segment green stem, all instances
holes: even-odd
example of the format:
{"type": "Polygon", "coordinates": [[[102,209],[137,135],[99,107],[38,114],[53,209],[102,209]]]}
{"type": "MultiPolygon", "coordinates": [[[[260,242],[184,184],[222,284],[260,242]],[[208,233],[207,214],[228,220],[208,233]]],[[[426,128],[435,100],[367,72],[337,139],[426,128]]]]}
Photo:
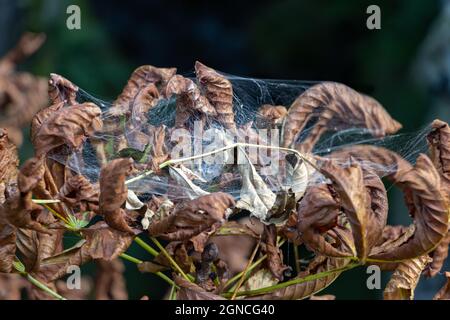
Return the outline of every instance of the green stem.
{"type": "MultiPolygon", "coordinates": [[[[123,253],[119,256],[122,258],[133,263],[138,264],[143,263],[143,261],[141,260],[124,253],[123,253]]],[[[155,274],[167,282],[169,285],[174,286],[178,288],[178,287],[173,281],[173,280],[168,277],[168,276],[161,272],[157,272],[153,274],[155,274]]]]}
{"type": "MultiPolygon", "coordinates": [[[[251,272],[267,258],[267,255],[265,254],[251,265],[248,269],[245,275],[246,279],[251,272]]],[[[224,287],[224,291],[231,285],[240,278],[244,275],[244,271],[242,271],[227,281],[224,287]]],[[[284,239],[280,241],[278,245],[279,246],[283,245],[285,241],[285,239],[284,239]]]]}
{"type": "Polygon", "coordinates": [[[165,249],[159,242],[156,238],[152,237],[150,237],[150,238],[155,244],[161,252],[169,261],[172,265],[172,267],[184,277],[187,281],[192,282],[195,280],[191,277],[193,276],[189,277],[188,276],[180,267],[165,249]]]}
{"type": "Polygon", "coordinates": [[[143,263],[143,261],[134,257],[131,256],[125,253],[123,253],[119,256],[122,258],[133,263],[138,264],[143,263]]]}
{"type": "Polygon", "coordinates": [[[246,266],[243,272],[243,274],[236,286],[232,295],[231,300],[233,300],[236,298],[238,291],[242,285],[245,279],[245,277],[248,273],[248,270],[253,262],[260,245],[260,241],[258,241],[246,266]]]}
{"type": "Polygon", "coordinates": [[[159,252],[154,249],[144,241],[141,239],[137,237],[134,240],[135,242],[145,250],[150,253],[153,257],[155,257],[159,255],[159,252]]]}
{"type": "MultiPolygon", "coordinates": [[[[254,290],[239,292],[238,291],[237,296],[250,296],[259,295],[272,292],[276,290],[285,288],[294,285],[323,278],[336,273],[340,273],[344,271],[349,270],[356,267],[362,265],[358,263],[351,263],[344,267],[315,274],[311,275],[301,278],[297,278],[281,283],[271,286],[254,290]]],[[[221,295],[227,298],[232,296],[234,292],[226,292],[221,295]]]]}
{"type": "Polygon", "coordinates": [[[68,300],[49,288],[39,281],[33,277],[29,274],[27,273],[22,274],[22,276],[23,276],[34,285],[48,294],[53,297],[59,300],[68,300]]]}
{"type": "Polygon", "coordinates": [[[61,300],[68,300],[56,292],[49,288],[38,280],[25,271],[25,267],[21,261],[17,259],[17,260],[13,262],[14,267],[19,274],[25,278],[31,283],[40,289],[56,299],[61,300]]]}

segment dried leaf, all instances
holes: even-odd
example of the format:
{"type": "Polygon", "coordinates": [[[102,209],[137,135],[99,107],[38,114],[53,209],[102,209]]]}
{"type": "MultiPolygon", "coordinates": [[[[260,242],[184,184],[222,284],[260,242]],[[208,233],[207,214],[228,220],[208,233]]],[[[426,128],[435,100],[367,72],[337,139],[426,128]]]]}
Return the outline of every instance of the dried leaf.
{"type": "MultiPolygon", "coordinates": [[[[251,297],[247,297],[247,299],[255,300],[293,300],[304,299],[320,291],[328,286],[339,276],[341,272],[334,272],[324,277],[314,280],[307,281],[302,283],[296,284],[262,295],[251,297]]],[[[350,260],[345,258],[337,258],[318,256],[309,264],[314,267],[309,269],[305,273],[298,277],[300,278],[308,274],[317,274],[342,268],[349,264],[350,260]]]]}
{"type": "Polygon", "coordinates": [[[158,272],[167,270],[168,268],[167,266],[158,264],[158,263],[151,261],[144,261],[146,262],[139,263],[137,266],[138,270],[143,273],[156,273],[158,272]]]}
{"type": "Polygon", "coordinates": [[[427,138],[429,143],[430,149],[430,157],[433,163],[440,175],[441,179],[441,185],[444,194],[447,198],[448,206],[450,206],[450,128],[448,124],[440,120],[434,120],[431,125],[432,129],[427,138]]]}
{"type": "Polygon", "coordinates": [[[98,185],[92,185],[84,176],[80,175],[74,175],[67,179],[64,184],[60,189],[58,195],[55,197],[62,200],[65,204],[71,208],[75,208],[78,212],[93,211],[98,211],[99,195],[98,185]]]}
{"type": "Polygon", "coordinates": [[[174,275],[175,282],[180,288],[177,294],[177,300],[225,300],[225,298],[207,291],[196,284],[192,283],[181,277],[177,275],[174,275]]]}
{"type": "Polygon", "coordinates": [[[45,155],[50,151],[62,145],[66,145],[72,149],[79,149],[85,140],[95,132],[101,129],[102,123],[100,118],[101,112],[100,108],[92,103],[83,103],[60,108],[48,116],[34,134],[34,138],[32,140],[37,156],[45,155]]]}
{"type": "Polygon", "coordinates": [[[71,265],[81,265],[92,260],[101,259],[110,261],[116,258],[121,254],[126,251],[133,241],[134,236],[128,233],[118,231],[109,227],[103,222],[99,222],[81,231],[84,239],[73,247],[46,259],[43,259],[40,270],[40,274],[49,282],[58,279],[66,274],[67,267],[71,265]]]}
{"type": "Polygon", "coordinates": [[[53,106],[54,105],[62,104],[65,105],[74,105],[78,104],[76,98],[79,88],[70,81],[60,75],[51,72],[50,76],[48,88],[48,94],[53,106]]]}
{"type": "Polygon", "coordinates": [[[116,259],[109,261],[100,259],[96,261],[97,269],[95,279],[95,300],[127,300],[128,296],[125,278],[123,274],[125,270],[122,260],[116,259]]]}
{"type": "Polygon", "coordinates": [[[360,163],[363,168],[374,172],[381,177],[386,176],[393,181],[398,181],[403,174],[412,169],[412,165],[395,152],[385,148],[371,145],[357,145],[349,147],[343,148],[333,152],[328,157],[332,159],[333,161],[347,163],[352,159],[352,161],[360,163]]]}
{"type": "Polygon", "coordinates": [[[27,281],[18,274],[4,274],[0,273],[0,300],[21,300],[21,293],[22,289],[28,286],[27,281]]]}
{"type": "Polygon", "coordinates": [[[239,290],[240,291],[249,291],[267,287],[277,284],[279,282],[277,278],[273,276],[273,275],[269,270],[265,269],[260,269],[250,276],[246,282],[244,284],[239,290]]]}
{"type": "Polygon", "coordinates": [[[130,159],[122,159],[113,160],[103,167],[100,174],[100,187],[99,206],[100,212],[104,217],[107,224],[113,228],[125,232],[134,233],[127,220],[127,215],[125,211],[122,207],[126,201],[128,196],[128,190],[125,184],[125,179],[132,169],[132,165],[133,161],[130,159]]]}
{"type": "Polygon", "coordinates": [[[308,248],[315,252],[326,256],[339,257],[348,256],[350,253],[340,251],[329,243],[326,239],[323,233],[337,225],[337,221],[340,205],[340,203],[333,193],[335,192],[330,186],[324,184],[310,187],[309,187],[304,197],[298,207],[298,216],[297,227],[300,238],[308,248]]]}
{"type": "MultiPolygon", "coordinates": [[[[336,191],[339,195],[343,209],[349,220],[354,238],[358,258],[364,261],[370,251],[370,249],[367,237],[372,227],[369,223],[370,198],[365,189],[362,170],[360,166],[350,166],[346,168],[339,167],[328,162],[321,168],[321,172],[330,179],[336,191]]],[[[384,224],[379,231],[380,235],[384,226],[384,224]]]]}
{"type": "Polygon", "coordinates": [[[440,178],[430,159],[424,155],[420,155],[417,159],[416,164],[413,169],[405,172],[396,182],[410,197],[411,201],[409,208],[414,219],[415,231],[409,240],[403,244],[381,253],[370,256],[381,260],[395,260],[397,261],[415,258],[431,251],[440,243],[447,233],[449,221],[449,213],[443,196],[440,189],[440,178]]]}
{"type": "Polygon", "coordinates": [[[329,294],[327,295],[312,295],[310,298],[310,300],[336,300],[336,297],[333,295],[329,294]]]}
{"type": "Polygon", "coordinates": [[[174,179],[176,183],[182,186],[183,186],[183,193],[187,194],[188,198],[192,200],[200,196],[206,195],[210,193],[202,189],[198,186],[194,184],[188,176],[186,171],[181,167],[180,168],[172,166],[169,166],[169,172],[170,176],[174,179]]]}
{"type": "Polygon", "coordinates": [[[16,183],[18,173],[18,169],[19,161],[16,147],[9,139],[6,130],[0,128],[0,180],[1,188],[0,199],[0,203],[3,203],[5,199],[4,196],[4,192],[7,186],[16,183]]]}
{"type": "Polygon", "coordinates": [[[33,203],[32,200],[32,191],[42,178],[43,172],[41,159],[33,158],[26,161],[19,172],[18,179],[18,189],[14,187],[7,189],[5,203],[0,208],[0,216],[8,222],[18,228],[23,228],[32,229],[41,232],[48,233],[50,232],[34,219],[42,212],[42,207],[33,203]]]}
{"type": "Polygon", "coordinates": [[[445,277],[446,275],[447,280],[445,284],[433,298],[433,300],[450,300],[450,272],[445,272],[445,277]]]}
{"type": "Polygon", "coordinates": [[[242,187],[240,193],[240,198],[235,207],[250,211],[251,215],[256,217],[263,222],[267,220],[269,210],[274,206],[276,200],[276,196],[266,184],[257,172],[254,166],[248,156],[242,148],[237,148],[243,156],[244,163],[239,165],[239,170],[242,177],[242,187]]]}
{"type": "Polygon", "coordinates": [[[447,233],[447,234],[444,238],[438,245],[430,254],[432,258],[432,262],[428,265],[425,271],[425,275],[431,277],[433,277],[437,275],[441,270],[448,256],[449,251],[450,239],[450,233],[447,233]]]}
{"type": "Polygon", "coordinates": [[[281,124],[288,112],[285,106],[277,106],[266,104],[264,104],[258,109],[258,113],[260,117],[261,117],[263,121],[258,121],[258,127],[265,128],[270,127],[274,128],[277,124],[281,124]]]}
{"type": "Polygon", "coordinates": [[[197,61],[195,64],[195,70],[197,79],[201,90],[214,108],[217,114],[217,120],[221,123],[228,129],[237,127],[234,121],[233,102],[233,90],[230,81],[211,68],[208,67],[197,61]]]}
{"type": "Polygon", "coordinates": [[[363,95],[344,85],[337,83],[329,82],[325,82],[316,85],[310,88],[300,95],[293,103],[289,109],[285,121],[283,131],[283,147],[288,147],[297,143],[296,139],[298,135],[305,127],[308,122],[312,117],[317,116],[318,120],[306,139],[299,146],[300,150],[304,152],[310,152],[322,134],[330,128],[337,130],[345,129],[351,127],[368,128],[375,136],[380,137],[397,132],[402,127],[399,123],[393,119],[377,101],[370,97],[363,95]]]}
{"type": "Polygon", "coordinates": [[[153,236],[158,236],[170,240],[186,240],[206,230],[217,222],[222,222],[226,219],[228,209],[235,205],[234,198],[225,193],[218,192],[196,198],[196,199],[179,203],[174,209],[173,213],[162,219],[152,222],[148,229],[149,233],[153,236]]]}
{"type": "Polygon", "coordinates": [[[304,161],[300,159],[298,155],[294,154],[290,154],[286,156],[286,174],[287,176],[286,187],[291,189],[295,194],[295,201],[299,201],[304,194],[308,184],[309,178],[308,170],[304,161]]]}
{"type": "MultiPolygon", "coordinates": [[[[118,115],[129,114],[134,107],[134,104],[137,100],[138,104],[142,99],[137,99],[140,93],[142,95],[141,90],[148,93],[148,89],[153,91],[152,85],[156,87],[159,91],[163,91],[163,89],[167,83],[167,82],[176,72],[176,68],[159,68],[149,65],[145,65],[137,68],[132,74],[122,92],[114,102],[112,108],[110,109],[110,113],[117,116],[118,115]]],[[[154,98],[154,94],[150,95],[154,98]]]]}
{"type": "Polygon", "coordinates": [[[180,128],[185,127],[187,122],[193,115],[212,116],[216,116],[216,111],[205,96],[203,96],[195,83],[191,80],[180,75],[175,75],[170,80],[166,88],[166,97],[176,96],[177,99],[176,104],[176,110],[175,127],[180,128]]]}
{"type": "Polygon", "coordinates": [[[274,277],[281,281],[283,280],[284,271],[291,267],[284,265],[283,260],[283,255],[281,250],[277,244],[277,234],[275,225],[269,225],[271,226],[266,226],[263,235],[263,248],[267,255],[267,260],[266,260],[269,271],[270,270],[274,277]]]}
{"type": "Polygon", "coordinates": [[[392,275],[390,280],[386,286],[384,293],[384,300],[414,300],[414,291],[420,278],[422,272],[430,259],[427,255],[412,259],[404,261],[400,263],[397,268],[392,275]]]}
{"type": "Polygon", "coordinates": [[[15,229],[10,225],[2,222],[0,217],[0,273],[9,273],[14,269],[12,264],[15,258],[16,250],[16,236],[15,229]]]}

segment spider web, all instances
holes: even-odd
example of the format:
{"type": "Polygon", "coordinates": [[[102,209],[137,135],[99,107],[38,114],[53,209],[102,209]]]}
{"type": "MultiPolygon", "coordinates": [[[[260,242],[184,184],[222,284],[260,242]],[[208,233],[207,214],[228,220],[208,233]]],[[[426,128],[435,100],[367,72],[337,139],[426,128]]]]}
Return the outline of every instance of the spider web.
{"type": "MultiPolygon", "coordinates": [[[[128,117],[116,118],[112,112],[113,102],[100,99],[80,88],[77,99],[80,102],[92,102],[102,110],[102,119],[104,123],[116,123],[114,130],[109,130],[107,127],[88,138],[80,150],[55,153],[51,154],[52,158],[63,163],[76,172],[88,177],[93,183],[98,181],[101,166],[95,146],[100,141],[110,154],[108,160],[113,159],[122,148],[131,148],[138,151],[144,151],[146,144],[136,137],[145,137],[151,128],[163,125],[172,129],[175,123],[177,98],[173,97],[159,99],[156,104],[145,113],[138,108],[134,108],[128,117]]],[[[233,107],[235,122],[238,128],[246,126],[256,131],[266,129],[264,117],[259,113],[260,107],[265,104],[289,107],[298,96],[317,82],[256,79],[223,74],[233,85],[233,107]]],[[[427,127],[411,133],[401,133],[377,139],[366,129],[348,126],[337,131],[333,130],[333,123],[330,123],[330,130],[319,139],[313,150],[313,154],[324,156],[345,147],[363,144],[378,146],[394,151],[413,164],[418,154],[427,152],[426,137],[431,128],[427,127]]],[[[225,164],[208,164],[201,161],[185,165],[204,180],[195,182],[199,187],[209,192],[224,191],[238,198],[241,186],[239,179],[235,179],[225,187],[220,184],[220,177],[225,172],[235,173],[236,168],[231,169],[225,164]]],[[[175,183],[166,176],[149,175],[127,185],[143,199],[153,194],[164,195],[170,192],[180,197],[188,187],[175,183]]],[[[203,136],[196,136],[190,129],[177,138],[187,139],[191,146],[200,145],[205,149],[212,143],[203,136]]],[[[206,118],[206,126],[213,131],[212,137],[222,136],[227,137],[228,132],[222,125],[213,119],[206,118]]],[[[283,171],[275,177],[263,176],[260,166],[255,166],[271,190],[280,191],[280,179],[283,180],[283,171]]],[[[314,126],[315,117],[297,137],[300,141],[307,136],[314,126]]],[[[310,184],[324,182],[318,174],[311,178],[310,184]]],[[[189,122],[201,121],[200,116],[193,114],[189,122]]],[[[394,168],[385,167],[383,171],[389,174],[394,168]]],[[[183,75],[196,82],[195,77],[191,74],[183,75]]],[[[279,151],[279,158],[284,160],[285,152],[279,151]]],[[[281,124],[277,124],[274,129],[281,130],[281,124]]],[[[194,146],[193,155],[197,154],[194,146]]]]}

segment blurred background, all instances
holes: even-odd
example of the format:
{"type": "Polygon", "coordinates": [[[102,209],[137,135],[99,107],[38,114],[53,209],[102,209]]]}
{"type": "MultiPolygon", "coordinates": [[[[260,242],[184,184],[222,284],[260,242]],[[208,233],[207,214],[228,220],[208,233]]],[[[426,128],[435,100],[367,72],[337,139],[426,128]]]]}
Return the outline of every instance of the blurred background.
{"type": "MultiPolygon", "coordinates": [[[[180,73],[191,73],[196,60],[226,73],[254,78],[339,81],[373,96],[382,103],[392,116],[404,125],[404,131],[418,130],[435,118],[450,121],[450,1],[427,0],[411,1],[405,0],[365,1],[326,0],[232,1],[177,1],[35,0],[0,0],[0,57],[14,46],[25,31],[42,32],[47,36],[45,43],[33,56],[18,66],[19,70],[46,78],[52,72],[63,75],[95,97],[109,101],[113,100],[120,92],[132,71],[140,65],[151,64],[160,67],[177,67],[180,73]],[[366,28],[367,6],[377,4],[381,9],[381,30],[370,30],[366,28]],[[77,4],[81,10],[81,30],[69,30],[66,26],[67,6],[77,4]]],[[[382,290],[367,290],[365,269],[345,273],[323,293],[333,293],[340,299],[381,298],[382,290]]],[[[133,265],[127,265],[126,277],[130,298],[135,299],[147,294],[151,299],[162,297],[166,289],[160,279],[148,274],[140,274],[133,265]]],[[[443,274],[434,279],[421,282],[415,296],[419,299],[431,298],[444,280],[443,274]]],[[[391,216],[391,223],[409,223],[405,208],[399,203],[391,216]]],[[[25,125],[23,142],[20,151],[22,161],[33,154],[28,137],[28,129],[25,125]]],[[[134,247],[130,251],[136,256],[146,257],[146,253],[134,247]]],[[[88,265],[85,272],[92,273],[92,267],[88,265]]],[[[390,198],[398,198],[394,191],[390,198]]]]}

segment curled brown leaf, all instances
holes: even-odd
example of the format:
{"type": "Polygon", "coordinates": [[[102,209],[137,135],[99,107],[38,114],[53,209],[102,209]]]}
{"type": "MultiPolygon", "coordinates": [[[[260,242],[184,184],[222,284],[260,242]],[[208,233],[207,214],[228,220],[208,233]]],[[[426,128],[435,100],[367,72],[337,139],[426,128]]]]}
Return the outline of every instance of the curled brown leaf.
{"type": "Polygon", "coordinates": [[[46,154],[50,151],[60,146],[65,145],[72,149],[79,149],[82,145],[84,141],[96,131],[101,129],[102,123],[100,117],[101,111],[99,107],[92,103],[85,103],[81,104],[77,104],[57,109],[45,118],[43,123],[39,127],[35,126],[34,138],[32,140],[37,156],[41,156],[46,154]]]}
{"type": "Polygon", "coordinates": [[[424,269],[426,265],[430,260],[427,254],[419,257],[409,260],[404,261],[398,264],[397,268],[392,275],[390,280],[386,286],[384,293],[384,300],[414,300],[414,291],[417,285],[420,278],[421,274],[424,269]]]}
{"type": "Polygon", "coordinates": [[[110,162],[101,169],[99,184],[100,184],[99,210],[108,225],[120,231],[134,233],[132,229],[128,224],[126,211],[122,207],[127,198],[128,190],[125,184],[125,180],[127,176],[131,171],[133,162],[131,158],[124,158],[120,159],[116,159],[110,162]]]}
{"type": "Polygon", "coordinates": [[[202,196],[192,200],[179,203],[171,214],[165,218],[157,221],[152,221],[148,229],[149,233],[153,236],[160,236],[165,239],[170,240],[186,240],[196,235],[209,228],[217,222],[224,221],[227,215],[227,210],[236,204],[232,196],[222,192],[218,192],[202,196]]]}
{"type": "Polygon", "coordinates": [[[233,103],[233,90],[230,81],[213,69],[208,67],[197,61],[195,64],[195,71],[200,88],[216,111],[217,115],[217,120],[229,129],[237,127],[234,120],[233,103]]]}
{"type": "Polygon", "coordinates": [[[416,258],[434,249],[447,234],[449,222],[449,212],[443,195],[440,188],[440,178],[430,159],[424,155],[420,155],[417,159],[416,164],[413,169],[405,172],[396,182],[405,192],[409,197],[410,201],[409,210],[414,219],[415,231],[409,240],[397,247],[391,248],[385,251],[371,256],[373,258],[381,260],[391,260],[398,261],[416,258]]]}
{"type": "Polygon", "coordinates": [[[298,147],[304,152],[310,152],[321,135],[331,127],[335,130],[344,129],[350,127],[368,128],[373,135],[380,137],[394,133],[400,129],[401,125],[391,117],[377,101],[370,97],[363,95],[348,87],[342,84],[331,82],[325,82],[316,85],[308,89],[297,98],[290,107],[284,125],[282,146],[288,147],[296,143],[296,139],[298,135],[305,127],[308,121],[316,116],[318,120],[313,129],[305,140],[298,147]]]}

